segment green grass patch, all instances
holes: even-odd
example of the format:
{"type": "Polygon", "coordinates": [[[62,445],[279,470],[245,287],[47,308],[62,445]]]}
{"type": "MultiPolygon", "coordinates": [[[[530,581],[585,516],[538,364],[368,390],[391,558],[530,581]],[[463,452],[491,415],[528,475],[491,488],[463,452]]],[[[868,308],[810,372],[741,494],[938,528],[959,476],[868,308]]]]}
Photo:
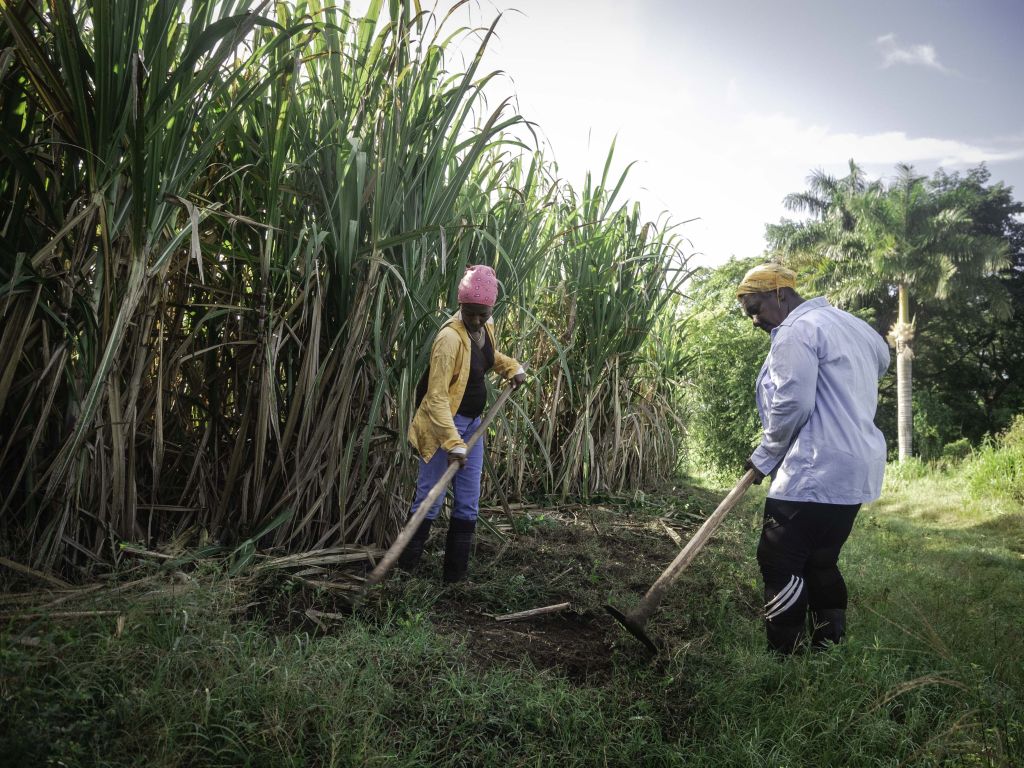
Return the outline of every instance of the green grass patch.
{"type": "Polygon", "coordinates": [[[202,766],[462,766],[718,765],[727,766],[1010,766],[1024,763],[1024,684],[1022,512],[1005,499],[972,498],[963,475],[919,468],[892,471],[884,498],[863,511],[843,558],[851,593],[849,642],[829,652],[779,661],[766,652],[759,622],[760,582],[753,556],[759,523],[759,500],[752,496],[730,519],[672,590],[648,628],[669,647],[654,663],[601,610],[606,601],[625,606],[639,598],[677,550],[661,521],[688,536],[699,516],[708,514],[723,491],[688,489],[617,508],[610,504],[550,511],[527,524],[508,548],[484,538],[476,550],[470,585],[445,588],[439,583],[441,536],[435,536],[416,575],[394,575],[355,615],[345,616],[334,598],[277,580],[226,579],[215,571],[194,571],[183,588],[144,599],[113,595],[92,606],[117,612],[76,619],[9,620],[0,644],[0,765],[202,766]],[[495,615],[571,600],[572,611],[523,622],[499,623],[495,615]],[[335,617],[310,621],[310,607],[335,617]]]}

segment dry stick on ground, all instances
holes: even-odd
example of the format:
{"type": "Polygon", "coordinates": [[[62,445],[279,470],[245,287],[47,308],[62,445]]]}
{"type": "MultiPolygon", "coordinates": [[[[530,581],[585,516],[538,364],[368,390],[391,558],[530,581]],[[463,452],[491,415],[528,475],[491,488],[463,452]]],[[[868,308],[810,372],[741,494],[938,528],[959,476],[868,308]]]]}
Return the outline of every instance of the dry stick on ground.
{"type": "Polygon", "coordinates": [[[138,557],[143,557],[152,558],[164,561],[175,559],[176,556],[126,545],[121,545],[120,551],[126,554],[138,557]]]}
{"type": "Polygon", "coordinates": [[[19,573],[41,580],[53,586],[63,589],[71,588],[71,585],[60,579],[16,562],[4,557],[0,557],[0,565],[4,566],[19,573]]]}
{"type": "Polygon", "coordinates": [[[28,592],[17,592],[0,594],[0,605],[13,605],[39,603],[60,595],[68,597],[75,597],[79,591],[77,590],[67,590],[48,589],[44,590],[36,590],[28,592]]]}
{"type": "Polygon", "coordinates": [[[322,627],[321,619],[341,621],[347,620],[349,617],[345,614],[333,612],[324,612],[310,608],[306,608],[305,615],[322,627]]]}
{"type": "MultiPolygon", "coordinates": [[[[11,620],[50,619],[68,619],[91,618],[124,614],[125,610],[91,610],[89,611],[71,611],[57,612],[49,611],[6,614],[0,615],[0,620],[6,621],[11,620]]],[[[137,609],[132,609],[136,612],[150,613],[156,611],[150,610],[140,611],[137,609]]]]}
{"type": "MultiPolygon", "coordinates": [[[[358,591],[361,587],[353,583],[348,583],[337,581],[332,581],[308,579],[304,577],[295,575],[288,575],[289,579],[305,586],[315,589],[325,589],[346,592],[358,591]]],[[[350,575],[345,575],[349,578],[356,578],[350,575]]]]}
{"type": "Polygon", "coordinates": [[[128,613],[145,615],[177,612],[180,609],[167,606],[162,607],[142,608],[135,606],[119,609],[111,609],[80,611],[43,611],[8,614],[0,614],[0,621],[50,619],[54,620],[81,619],[124,615],[128,613]]]}
{"type": "Polygon", "coordinates": [[[681,547],[683,543],[682,539],[676,531],[675,531],[662,520],[659,521],[666,532],[674,542],[676,546],[681,547]]]}
{"type": "Polygon", "coordinates": [[[55,649],[55,646],[51,643],[44,642],[41,637],[31,636],[21,636],[13,638],[13,642],[19,645],[32,648],[39,648],[51,651],[55,649]]]}
{"type": "Polygon", "coordinates": [[[596,535],[600,537],[601,533],[597,526],[592,514],[590,508],[585,506],[583,508],[592,527],[596,535]]]}
{"type": "Polygon", "coordinates": [[[542,615],[560,612],[569,609],[571,604],[568,602],[558,604],[494,617],[496,621],[512,621],[524,619],[542,615]]]}
{"type": "Polygon", "coordinates": [[[566,569],[560,573],[550,580],[549,585],[552,584],[572,571],[574,566],[570,566],[570,567],[566,569]]]}
{"type": "Polygon", "coordinates": [[[0,595],[0,604],[25,603],[36,603],[31,607],[38,611],[49,610],[69,600],[78,600],[93,601],[106,598],[110,596],[162,577],[164,574],[157,573],[143,578],[111,586],[99,583],[81,587],[58,590],[50,590],[0,595]]]}
{"type": "Polygon", "coordinates": [[[51,610],[62,603],[72,599],[78,600],[87,599],[89,595],[94,595],[102,589],[104,585],[93,585],[78,591],[62,595],[40,607],[42,609],[51,610]]]}
{"type": "MultiPolygon", "coordinates": [[[[456,462],[450,464],[442,476],[424,499],[375,568],[366,579],[364,593],[381,581],[400,556],[437,498],[444,492],[461,465],[456,462]]],[[[467,442],[467,455],[473,447],[482,437],[490,423],[500,411],[514,390],[513,385],[508,385],[482,420],[480,425],[467,442]]]]}

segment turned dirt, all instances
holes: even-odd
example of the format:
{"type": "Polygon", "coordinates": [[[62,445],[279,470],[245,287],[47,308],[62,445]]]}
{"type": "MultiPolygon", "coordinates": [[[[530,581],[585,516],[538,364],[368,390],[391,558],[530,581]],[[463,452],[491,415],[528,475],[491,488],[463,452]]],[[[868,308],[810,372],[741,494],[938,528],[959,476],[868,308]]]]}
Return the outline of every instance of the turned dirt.
{"type": "MultiPolygon", "coordinates": [[[[577,507],[569,510],[519,512],[520,533],[502,538],[480,526],[471,562],[469,582],[443,586],[441,576],[446,522],[437,522],[421,562],[412,574],[395,569],[359,609],[360,619],[385,627],[397,614],[429,622],[438,634],[452,642],[453,652],[466,654],[481,668],[524,668],[559,676],[577,684],[600,685],[611,677],[617,664],[646,663],[647,652],[603,610],[609,602],[625,610],[636,603],[695,531],[707,510],[665,517],[619,509],[577,507]],[[497,617],[566,602],[571,606],[564,611],[511,621],[499,621],[497,617]]],[[[716,591],[723,589],[721,565],[752,555],[719,538],[709,543],[707,558],[714,549],[730,553],[714,567],[692,567],[673,587],[648,627],[649,633],[668,648],[711,642],[706,624],[709,610],[714,610],[716,591]]],[[[286,594],[262,594],[254,600],[255,612],[279,631],[329,632],[350,613],[346,595],[290,589],[286,594]]],[[[758,600],[751,590],[748,603],[753,618],[758,600]]],[[[699,506],[711,509],[716,501],[713,497],[699,506]]],[[[732,581],[728,588],[742,592],[746,589],[732,581]]]]}
{"type": "MultiPolygon", "coordinates": [[[[527,533],[514,537],[506,546],[484,532],[474,552],[470,583],[442,589],[425,612],[438,631],[460,645],[482,666],[527,666],[564,677],[576,683],[599,684],[611,676],[617,662],[642,660],[647,652],[606,613],[603,606],[610,601],[624,608],[636,603],[680,549],[660,519],[618,512],[602,514],[548,514],[527,533]],[[569,601],[570,608],[562,612],[506,622],[497,621],[497,616],[569,601]]],[[[709,574],[700,575],[696,570],[677,585],[652,624],[652,631],[668,644],[695,638],[701,631],[699,614],[686,611],[695,596],[707,597],[713,589],[709,574]]],[[[441,524],[428,546],[424,561],[414,574],[398,576],[389,589],[439,582],[445,528],[441,524]]],[[[685,542],[700,522],[690,517],[682,521],[669,519],[665,522],[685,542]]]]}

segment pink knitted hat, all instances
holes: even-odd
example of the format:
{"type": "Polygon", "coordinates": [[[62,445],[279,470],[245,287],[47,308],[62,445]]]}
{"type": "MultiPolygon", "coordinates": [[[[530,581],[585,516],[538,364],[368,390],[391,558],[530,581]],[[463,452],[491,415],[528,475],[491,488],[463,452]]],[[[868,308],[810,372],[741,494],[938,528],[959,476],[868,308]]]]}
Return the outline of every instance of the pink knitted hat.
{"type": "Polygon", "coordinates": [[[494,270],[487,265],[472,265],[467,267],[467,271],[459,284],[458,299],[460,303],[480,304],[492,307],[496,304],[498,289],[498,283],[494,270]]]}

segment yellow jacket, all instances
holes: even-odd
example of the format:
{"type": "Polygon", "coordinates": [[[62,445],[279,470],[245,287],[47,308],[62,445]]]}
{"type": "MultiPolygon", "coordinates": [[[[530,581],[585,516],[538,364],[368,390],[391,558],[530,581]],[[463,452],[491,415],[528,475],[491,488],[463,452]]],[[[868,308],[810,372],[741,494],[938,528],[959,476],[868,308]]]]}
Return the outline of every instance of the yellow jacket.
{"type": "MultiPolygon", "coordinates": [[[[438,332],[433,342],[427,391],[416,412],[408,431],[408,440],[425,462],[429,461],[439,447],[447,452],[457,448],[465,450],[466,446],[455,427],[453,418],[461,403],[468,382],[470,370],[470,339],[461,319],[461,313],[456,313],[438,332]]],[[[511,378],[521,371],[520,364],[515,360],[498,352],[496,347],[492,320],[488,320],[485,327],[495,351],[494,370],[506,379],[511,378]]]]}

